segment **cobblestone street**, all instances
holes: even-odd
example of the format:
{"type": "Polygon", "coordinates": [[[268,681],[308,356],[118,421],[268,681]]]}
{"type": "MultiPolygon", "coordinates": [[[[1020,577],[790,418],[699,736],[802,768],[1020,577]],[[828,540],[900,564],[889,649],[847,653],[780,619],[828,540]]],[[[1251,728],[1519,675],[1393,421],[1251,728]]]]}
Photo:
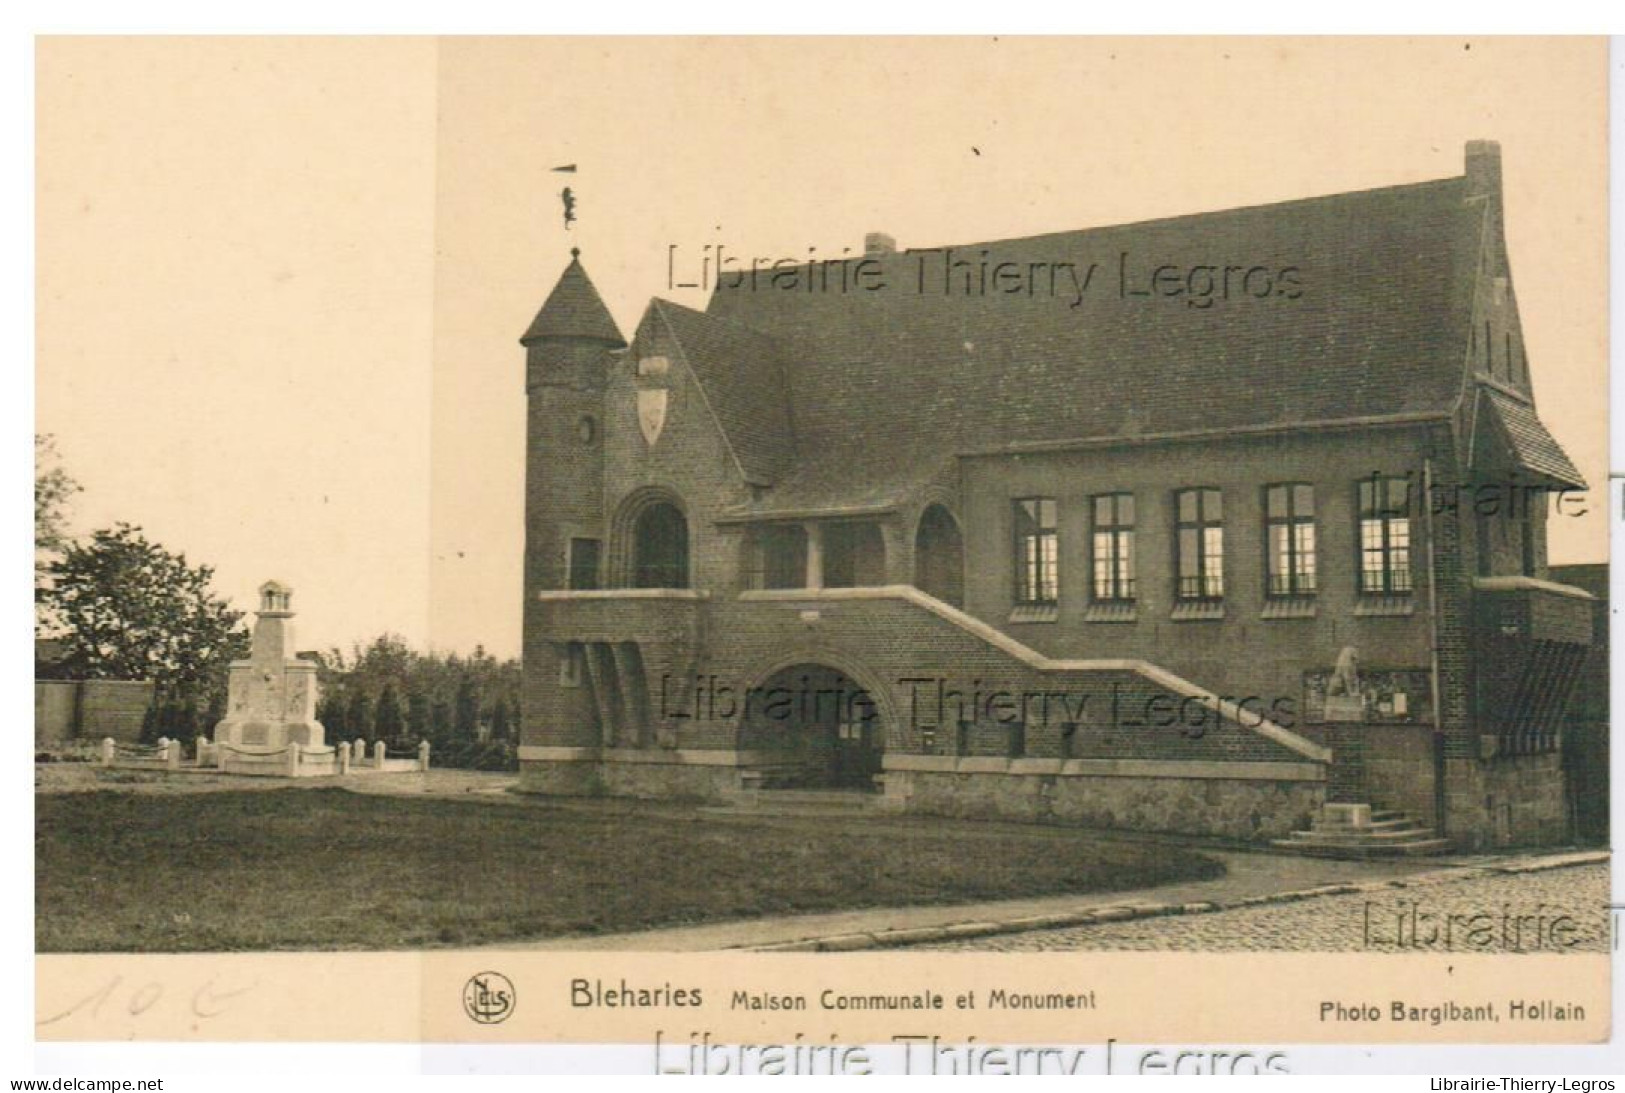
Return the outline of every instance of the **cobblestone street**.
{"type": "Polygon", "coordinates": [[[1480,952],[1593,952],[1606,950],[1610,934],[1608,866],[1598,864],[1514,874],[1498,874],[1382,888],[1371,891],[1235,909],[993,936],[916,948],[970,951],[1114,950],[1480,952]]]}

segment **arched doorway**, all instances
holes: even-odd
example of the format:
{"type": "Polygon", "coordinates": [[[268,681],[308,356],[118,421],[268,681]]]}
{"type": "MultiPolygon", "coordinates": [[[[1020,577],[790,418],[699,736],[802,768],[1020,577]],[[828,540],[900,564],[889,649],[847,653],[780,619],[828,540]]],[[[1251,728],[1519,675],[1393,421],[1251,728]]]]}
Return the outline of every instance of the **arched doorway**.
{"type": "Polygon", "coordinates": [[[933,503],[924,510],[917,530],[915,546],[915,585],[922,591],[955,607],[963,606],[963,543],[958,523],[944,505],[933,503]]]}
{"type": "Polygon", "coordinates": [[[688,530],[686,519],[677,505],[658,500],[644,508],[638,515],[633,526],[633,560],[632,585],[639,588],[687,588],[689,584],[688,530]]]}
{"type": "Polygon", "coordinates": [[[798,663],[777,670],[747,693],[741,728],[741,749],[760,753],[769,784],[784,787],[824,787],[874,790],[874,777],[882,770],[884,735],[879,700],[841,670],[817,663],[798,663]]]}

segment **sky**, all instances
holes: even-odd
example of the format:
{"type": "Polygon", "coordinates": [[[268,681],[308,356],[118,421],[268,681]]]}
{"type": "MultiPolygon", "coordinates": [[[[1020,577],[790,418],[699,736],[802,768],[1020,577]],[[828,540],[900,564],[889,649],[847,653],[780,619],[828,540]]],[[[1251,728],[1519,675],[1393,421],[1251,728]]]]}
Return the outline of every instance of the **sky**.
{"type": "MultiPolygon", "coordinates": [[[[522,332],[576,247],[624,333],[654,295],[702,307],[703,294],[667,287],[668,246],[695,255],[708,243],[774,258],[861,248],[865,232],[887,231],[904,247],[1013,237],[1460,175],[1466,140],[1492,138],[1503,144],[1510,254],[1541,414],[1595,487],[1606,479],[1606,236],[1605,45],[1581,40],[661,39],[135,39],[41,38],[37,55],[37,429],[55,434],[66,467],[85,487],[72,512],[80,533],[121,520],[216,570],[216,588],[246,610],[272,575],[293,585],[302,647],[345,646],[387,631],[438,649],[518,653],[524,419],[522,332]],[[578,197],[576,224],[563,227],[557,191],[567,183],[578,197]]],[[[1600,507],[1588,518],[1553,521],[1552,561],[1603,561],[1607,527],[1600,507]]]]}

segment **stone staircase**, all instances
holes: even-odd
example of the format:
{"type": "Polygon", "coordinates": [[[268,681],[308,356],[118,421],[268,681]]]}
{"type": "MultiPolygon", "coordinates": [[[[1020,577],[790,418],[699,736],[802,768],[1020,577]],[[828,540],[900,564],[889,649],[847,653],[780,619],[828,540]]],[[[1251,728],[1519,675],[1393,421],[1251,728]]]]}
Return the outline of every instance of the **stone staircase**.
{"type": "Polygon", "coordinates": [[[1274,847],[1309,856],[1350,859],[1413,857],[1441,854],[1450,849],[1450,843],[1407,814],[1393,810],[1373,809],[1367,804],[1331,804],[1325,804],[1309,830],[1293,832],[1289,838],[1273,840],[1274,847]]]}

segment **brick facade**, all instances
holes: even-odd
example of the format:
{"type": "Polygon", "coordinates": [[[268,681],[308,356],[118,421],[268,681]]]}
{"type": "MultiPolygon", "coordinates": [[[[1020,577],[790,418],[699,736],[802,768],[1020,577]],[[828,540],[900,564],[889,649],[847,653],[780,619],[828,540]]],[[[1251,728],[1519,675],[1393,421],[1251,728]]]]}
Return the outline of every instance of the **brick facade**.
{"type": "MultiPolygon", "coordinates": [[[[1389,215],[1423,247],[1452,248],[1446,284],[1378,279],[1300,312],[1254,310],[1248,319],[1169,311],[1107,332],[1123,345],[1080,347],[1079,354],[1145,352],[1245,369],[1311,328],[1345,330],[1361,344],[1309,339],[1325,381],[1278,368],[1228,382],[1190,382],[1207,363],[1148,387],[1144,368],[1109,374],[1114,390],[1058,389],[1031,405],[999,386],[1001,354],[1029,353],[1020,390],[1061,380],[1072,359],[1052,348],[1068,337],[1103,337],[1097,326],[1038,309],[889,312],[877,301],[718,298],[707,314],[655,301],[625,344],[576,260],[525,336],[529,404],[522,769],[533,791],[722,798],[777,779],[814,779],[872,759],[887,804],[912,810],[1272,839],[1302,825],[1326,799],[1402,810],[1466,846],[1563,840],[1563,768],[1551,729],[1590,637],[1588,596],[1547,580],[1544,509],[1474,508],[1482,489],[1508,483],[1574,484],[1578,476],[1535,418],[1500,226],[1498,159],[1479,146],[1463,179],[1336,199],[1371,203],[1359,216],[1291,204],[1326,261],[1356,280],[1393,255],[1383,232],[1340,234],[1337,225],[1389,215]],[[1376,476],[1408,481],[1403,588],[1380,596],[1361,586],[1360,484],[1376,476]],[[1195,487],[1222,498],[1222,596],[1195,605],[1176,595],[1176,492],[1195,487]],[[1270,596],[1266,487],[1283,482],[1313,489],[1313,595],[1270,596]],[[1132,496],[1136,583],[1131,604],[1096,600],[1093,498],[1108,493],[1132,496]],[[1017,603],[1015,503],[1038,496],[1053,502],[1055,595],[1044,603],[1017,603]],[[837,681],[867,704],[770,715],[770,695],[799,679],[837,681]],[[1356,721],[1329,712],[1336,664],[1357,651],[1363,698],[1356,721]],[[1069,398],[1103,431],[1061,440],[1051,434],[1069,398]],[[1275,408],[1285,388],[1304,391],[1299,417],[1275,408]]],[[[1249,211],[1188,220],[1225,241],[1259,234],[1249,211]]]]}

